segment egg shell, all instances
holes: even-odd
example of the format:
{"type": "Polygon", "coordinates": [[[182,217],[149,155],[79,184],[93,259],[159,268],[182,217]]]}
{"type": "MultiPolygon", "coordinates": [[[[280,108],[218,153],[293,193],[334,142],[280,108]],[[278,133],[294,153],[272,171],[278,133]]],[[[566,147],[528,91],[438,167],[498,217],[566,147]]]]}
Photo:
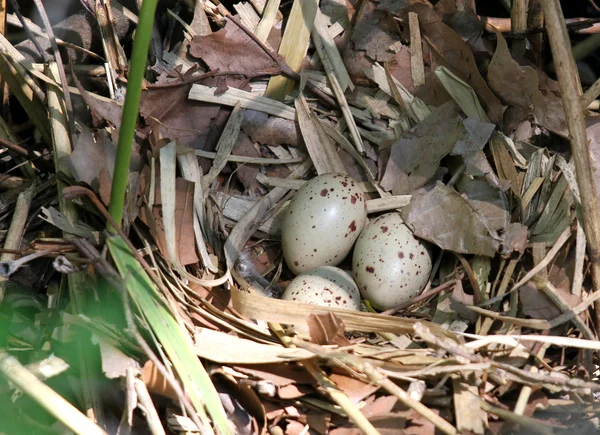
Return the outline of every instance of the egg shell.
{"type": "Polygon", "coordinates": [[[330,266],[321,266],[295,277],[286,288],[282,296],[282,300],[292,301],[328,307],[340,308],[354,310],[360,310],[360,294],[356,285],[349,274],[336,267],[330,266]]]}
{"type": "Polygon", "coordinates": [[[346,175],[329,173],[320,175],[310,180],[296,192],[283,216],[282,227],[282,242],[283,254],[288,266],[295,275],[322,265],[337,265],[346,257],[367,221],[366,204],[364,195],[357,183],[346,175]]]}
{"type": "Polygon", "coordinates": [[[410,300],[421,292],[428,281],[432,268],[432,262],[431,255],[426,242],[416,238],[411,231],[404,223],[399,213],[389,213],[372,220],[361,233],[355,245],[352,262],[353,276],[363,298],[367,300],[376,308],[384,310],[392,308],[410,300]]]}

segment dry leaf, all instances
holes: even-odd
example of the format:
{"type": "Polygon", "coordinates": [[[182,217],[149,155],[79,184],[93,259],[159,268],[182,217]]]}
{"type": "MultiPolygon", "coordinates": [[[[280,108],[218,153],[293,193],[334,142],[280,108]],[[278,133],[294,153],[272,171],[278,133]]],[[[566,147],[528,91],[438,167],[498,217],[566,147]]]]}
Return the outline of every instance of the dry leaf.
{"type": "MultiPolygon", "coordinates": [[[[242,30],[234,22],[227,22],[226,26],[216,32],[203,36],[195,36],[190,43],[190,54],[195,57],[201,59],[207,64],[211,71],[219,70],[223,72],[230,71],[235,71],[247,74],[255,72],[272,70],[278,67],[262,48],[257,44],[242,30]]],[[[231,86],[238,87],[234,84],[248,83],[245,78],[239,78],[227,77],[227,83],[231,86]]]]}
{"type": "Polygon", "coordinates": [[[405,12],[413,11],[418,13],[423,38],[431,47],[435,62],[451,69],[454,73],[471,86],[482,100],[489,118],[495,123],[501,123],[504,109],[502,104],[490,89],[480,73],[471,49],[456,32],[442,22],[442,15],[433,10],[429,4],[418,3],[406,8],[405,12]]]}
{"type": "Polygon", "coordinates": [[[499,248],[499,239],[484,217],[477,211],[471,202],[453,189],[438,182],[432,190],[414,193],[409,205],[403,209],[403,218],[417,236],[433,243],[443,249],[465,254],[473,254],[493,257],[499,248]]]}
{"type": "MultiPolygon", "coordinates": [[[[189,264],[198,263],[198,258],[196,252],[194,237],[189,236],[194,234],[193,223],[193,198],[194,188],[192,183],[181,178],[176,178],[176,192],[168,192],[176,195],[175,221],[179,224],[175,227],[176,235],[176,245],[178,249],[178,255],[180,262],[184,266],[189,264]]],[[[155,194],[155,203],[152,210],[152,216],[149,216],[146,206],[141,209],[140,217],[149,228],[163,255],[167,258],[169,257],[167,249],[162,218],[161,203],[161,195],[159,177],[157,174],[155,194]]]]}
{"type": "Polygon", "coordinates": [[[500,32],[496,32],[497,38],[497,47],[489,66],[487,76],[489,85],[505,103],[521,110],[510,115],[517,118],[524,119],[530,114],[534,115],[537,123],[551,131],[564,137],[568,135],[561,99],[550,92],[543,94],[539,89],[538,72],[533,67],[519,65],[512,57],[508,49],[507,43],[500,32]]]}
{"type": "Polygon", "coordinates": [[[383,177],[380,185],[387,190],[391,190],[394,195],[409,194],[414,190],[425,185],[434,175],[439,166],[440,160],[452,151],[457,139],[461,121],[458,108],[454,102],[449,102],[438,108],[434,108],[431,114],[420,123],[400,137],[391,147],[391,154],[383,177]]]}
{"type": "Polygon", "coordinates": [[[253,110],[245,110],[242,125],[242,130],[256,142],[266,145],[280,145],[284,144],[298,146],[302,141],[297,123],[293,121],[277,117],[269,117],[266,113],[253,110]]]}

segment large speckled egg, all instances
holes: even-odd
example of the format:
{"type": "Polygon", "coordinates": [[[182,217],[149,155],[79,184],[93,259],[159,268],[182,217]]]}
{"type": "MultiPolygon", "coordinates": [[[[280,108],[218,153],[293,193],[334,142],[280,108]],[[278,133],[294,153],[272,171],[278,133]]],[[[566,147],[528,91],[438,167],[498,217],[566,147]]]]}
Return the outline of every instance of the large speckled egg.
{"type": "Polygon", "coordinates": [[[349,274],[336,267],[330,266],[321,266],[295,277],[286,288],[284,293],[281,299],[322,306],[355,310],[360,310],[360,294],[356,285],[349,274]]]}
{"type": "Polygon", "coordinates": [[[283,254],[289,268],[296,274],[324,265],[337,265],[346,257],[364,226],[367,218],[364,194],[354,180],[346,175],[336,174],[322,174],[310,180],[297,191],[284,215],[282,223],[282,240],[283,254]]]}
{"type": "Polygon", "coordinates": [[[411,231],[404,223],[399,213],[394,212],[383,215],[370,222],[362,232],[357,240],[353,255],[352,268],[354,278],[363,298],[367,300],[376,308],[384,310],[392,308],[413,298],[423,290],[429,278],[432,268],[431,256],[426,242],[416,238],[411,231]]]}

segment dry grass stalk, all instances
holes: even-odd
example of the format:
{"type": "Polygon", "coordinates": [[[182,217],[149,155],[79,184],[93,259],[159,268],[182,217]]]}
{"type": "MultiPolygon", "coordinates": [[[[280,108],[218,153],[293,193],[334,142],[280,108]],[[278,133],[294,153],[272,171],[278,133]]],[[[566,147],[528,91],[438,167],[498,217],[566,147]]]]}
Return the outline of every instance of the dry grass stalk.
{"type": "MultiPolygon", "coordinates": [[[[545,18],[552,54],[554,59],[567,123],[570,135],[572,154],[575,165],[581,200],[583,215],[583,224],[588,241],[593,282],[597,292],[600,291],[600,208],[592,172],[584,117],[581,106],[581,98],[582,92],[578,79],[578,75],[572,55],[567,31],[559,0],[548,0],[541,2],[545,18]]],[[[596,303],[596,327],[600,327],[600,303],[596,303]]]]}
{"type": "Polygon", "coordinates": [[[416,87],[425,85],[425,78],[423,58],[421,34],[420,32],[418,16],[415,12],[409,12],[410,43],[411,65],[411,72],[414,86],[416,87]]]}
{"type": "MultiPolygon", "coordinates": [[[[9,228],[4,240],[3,248],[6,250],[16,250],[20,249],[33,197],[35,190],[35,184],[19,194],[9,228]]],[[[8,279],[4,277],[0,277],[0,303],[2,303],[8,283],[8,279]]],[[[16,259],[16,254],[4,252],[0,256],[0,261],[12,260],[16,259]]]]}
{"type": "Polygon", "coordinates": [[[346,170],[337,153],[334,144],[331,142],[319,120],[311,110],[301,92],[295,101],[296,112],[298,116],[298,122],[306,147],[316,169],[318,174],[331,173],[340,173],[345,174],[346,170]]]}
{"type": "Polygon", "coordinates": [[[231,106],[234,106],[239,103],[242,108],[260,111],[276,116],[291,120],[296,120],[296,115],[294,109],[274,99],[255,95],[249,92],[244,91],[231,87],[221,94],[215,95],[216,88],[214,88],[198,84],[194,84],[191,89],[189,95],[189,99],[231,106]]]}
{"type": "Polygon", "coordinates": [[[258,39],[265,43],[266,43],[267,39],[272,28],[275,24],[277,20],[277,17],[281,0],[268,0],[263,10],[258,13],[262,13],[262,17],[256,28],[255,33],[258,39]]]}
{"type": "MultiPolygon", "coordinates": [[[[284,58],[288,66],[295,72],[299,72],[303,60],[306,55],[309,44],[309,40],[318,6],[318,0],[295,0],[288,18],[285,30],[278,53],[284,58]]],[[[283,76],[275,76],[270,79],[265,95],[276,100],[283,100],[291,92],[296,81],[283,76]]]]}

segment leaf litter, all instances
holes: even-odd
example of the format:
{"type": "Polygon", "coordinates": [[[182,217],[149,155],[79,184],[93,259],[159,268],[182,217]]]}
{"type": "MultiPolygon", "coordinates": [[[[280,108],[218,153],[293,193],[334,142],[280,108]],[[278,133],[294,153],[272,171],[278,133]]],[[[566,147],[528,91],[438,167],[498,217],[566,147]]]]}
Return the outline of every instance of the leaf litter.
{"type": "MultiPolygon", "coordinates": [[[[65,398],[82,388],[91,395],[106,387],[117,400],[93,403],[95,423],[106,430],[111,420],[121,421],[119,430],[220,433],[344,434],[568,432],[591,433],[598,429],[598,333],[593,304],[600,299],[590,273],[596,255],[585,237],[581,201],[585,201],[568,148],[569,129],[558,84],[536,66],[543,53],[529,47],[524,56],[510,52],[509,39],[477,18],[478,2],[370,1],[277,2],[256,0],[234,4],[207,1],[166,11],[156,26],[155,64],[148,68],[135,141],[123,234],[137,253],[127,272],[115,251],[115,239],[104,230],[127,75],[110,54],[100,76],[82,62],[67,69],[76,111],[62,116],[46,105],[45,88],[57,95],[55,75],[35,69],[27,52],[15,57],[8,39],[0,52],[0,69],[17,101],[7,108],[14,116],[0,122],[3,177],[0,181],[2,270],[21,269],[0,279],[3,368],[14,354],[37,379],[47,379],[35,365],[54,354],[67,366],[97,370],[103,387],[96,387],[83,372],[52,373],[54,390],[65,398]],[[396,209],[416,236],[432,243],[434,268],[422,295],[382,313],[365,304],[362,313],[289,302],[277,299],[292,278],[281,252],[281,220],[296,190],[315,175],[331,172],[349,174],[364,189],[369,219],[396,209]],[[204,376],[190,368],[189,375],[177,365],[190,356],[199,358],[209,373],[208,388],[220,399],[213,402],[179,386],[204,376]],[[58,138],[73,120],[72,152],[54,168],[47,155],[57,149],[47,136],[58,138]],[[151,271],[143,289],[148,298],[122,305],[120,294],[142,269],[151,271]],[[85,298],[64,290],[60,275],[85,277],[85,298]],[[191,352],[169,362],[173,335],[191,352]],[[148,327],[149,319],[156,314],[170,318],[160,333],[148,327]],[[62,209],[65,197],[75,199],[78,217],[62,209]],[[30,202],[20,195],[38,177],[45,188],[32,186],[30,202]],[[308,325],[308,334],[293,332],[297,324],[308,325]],[[63,381],[76,375],[81,387],[63,381]],[[121,378],[123,389],[108,378],[121,378]],[[75,347],[89,354],[83,360],[75,347]]],[[[17,410],[7,425],[57,425],[56,420],[3,398],[3,406],[17,410]]],[[[584,108],[593,170],[599,166],[597,114],[584,108]]],[[[138,19],[128,6],[120,10],[133,24],[138,19]]],[[[0,388],[9,393],[13,385],[2,381],[0,388]]]]}

